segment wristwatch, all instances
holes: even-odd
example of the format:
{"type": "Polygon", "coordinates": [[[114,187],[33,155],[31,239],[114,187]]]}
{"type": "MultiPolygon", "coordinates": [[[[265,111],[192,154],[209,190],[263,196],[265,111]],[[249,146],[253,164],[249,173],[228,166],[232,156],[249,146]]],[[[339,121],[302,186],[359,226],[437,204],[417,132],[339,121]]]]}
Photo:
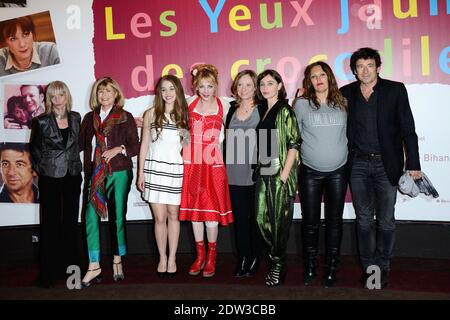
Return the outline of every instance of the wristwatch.
{"type": "Polygon", "coordinates": [[[124,145],[119,146],[121,147],[121,154],[126,155],[126,149],[124,145]]]}

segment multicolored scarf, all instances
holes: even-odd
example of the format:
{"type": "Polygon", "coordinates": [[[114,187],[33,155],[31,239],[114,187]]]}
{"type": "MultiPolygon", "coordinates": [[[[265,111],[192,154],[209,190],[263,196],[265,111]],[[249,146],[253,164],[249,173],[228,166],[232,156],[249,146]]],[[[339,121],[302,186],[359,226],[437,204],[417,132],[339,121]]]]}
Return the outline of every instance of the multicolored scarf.
{"type": "Polygon", "coordinates": [[[111,175],[111,168],[110,163],[106,162],[102,155],[105,151],[109,149],[107,143],[107,137],[115,125],[126,122],[127,118],[126,113],[120,108],[114,106],[107,117],[106,117],[102,123],[99,113],[100,113],[100,107],[93,111],[93,126],[96,139],[96,144],[94,162],[94,168],[91,179],[90,195],[90,199],[96,212],[100,217],[105,218],[107,215],[107,206],[105,184],[106,175],[111,175]]]}

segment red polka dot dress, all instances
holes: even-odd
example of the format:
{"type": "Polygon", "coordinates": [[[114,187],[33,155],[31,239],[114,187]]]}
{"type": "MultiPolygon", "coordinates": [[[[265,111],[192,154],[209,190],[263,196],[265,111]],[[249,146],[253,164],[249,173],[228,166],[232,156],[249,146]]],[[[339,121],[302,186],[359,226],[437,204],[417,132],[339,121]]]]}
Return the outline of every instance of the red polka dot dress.
{"type": "Polygon", "coordinates": [[[179,220],[196,221],[200,222],[207,221],[217,221],[222,225],[226,225],[233,222],[233,218],[230,200],[227,175],[220,147],[219,136],[222,129],[223,107],[219,99],[216,97],[219,108],[217,114],[205,115],[196,112],[195,108],[201,98],[197,97],[189,106],[190,144],[183,149],[184,171],[179,220]]]}

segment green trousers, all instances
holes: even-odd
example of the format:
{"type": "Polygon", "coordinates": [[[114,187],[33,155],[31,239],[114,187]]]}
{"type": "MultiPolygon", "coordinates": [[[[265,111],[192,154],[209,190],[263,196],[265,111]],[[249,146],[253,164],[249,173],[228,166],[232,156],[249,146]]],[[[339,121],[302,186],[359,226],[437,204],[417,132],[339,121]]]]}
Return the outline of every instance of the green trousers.
{"type": "MultiPolygon", "coordinates": [[[[107,176],[105,180],[106,197],[111,243],[111,249],[114,255],[122,256],[126,254],[127,249],[126,246],[125,220],[127,209],[127,202],[133,175],[131,170],[125,170],[123,171],[113,172],[111,176],[107,176]]],[[[99,262],[101,254],[100,251],[100,217],[96,212],[90,200],[87,205],[85,218],[86,226],[88,253],[90,262],[99,262]]]]}
{"type": "Polygon", "coordinates": [[[280,270],[286,267],[286,255],[288,238],[293,217],[293,206],[294,198],[288,195],[286,184],[281,181],[278,174],[273,176],[259,176],[256,185],[256,206],[257,214],[256,218],[259,229],[263,239],[268,247],[268,251],[271,267],[280,270]]]}

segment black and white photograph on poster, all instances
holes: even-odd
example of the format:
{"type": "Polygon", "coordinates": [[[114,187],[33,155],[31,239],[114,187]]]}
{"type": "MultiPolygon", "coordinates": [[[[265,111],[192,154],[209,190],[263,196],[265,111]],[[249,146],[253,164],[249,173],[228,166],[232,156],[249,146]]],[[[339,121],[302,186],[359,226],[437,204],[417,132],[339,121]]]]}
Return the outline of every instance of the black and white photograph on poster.
{"type": "Polygon", "coordinates": [[[43,12],[11,19],[0,21],[0,77],[23,73],[38,69],[60,64],[60,59],[58,51],[51,18],[49,11],[43,12]]]}
{"type": "Polygon", "coordinates": [[[5,203],[39,203],[39,192],[37,184],[37,175],[32,167],[32,159],[28,143],[12,143],[8,142],[0,144],[1,177],[0,182],[0,202],[5,203]]]}
{"type": "Polygon", "coordinates": [[[5,1],[0,1],[0,9],[1,7],[14,8],[27,7],[27,0],[7,0],[5,1]]]}
{"type": "Polygon", "coordinates": [[[25,83],[23,84],[4,84],[3,119],[3,123],[4,129],[31,129],[31,119],[45,112],[45,92],[46,84],[37,84],[25,83]]]}

